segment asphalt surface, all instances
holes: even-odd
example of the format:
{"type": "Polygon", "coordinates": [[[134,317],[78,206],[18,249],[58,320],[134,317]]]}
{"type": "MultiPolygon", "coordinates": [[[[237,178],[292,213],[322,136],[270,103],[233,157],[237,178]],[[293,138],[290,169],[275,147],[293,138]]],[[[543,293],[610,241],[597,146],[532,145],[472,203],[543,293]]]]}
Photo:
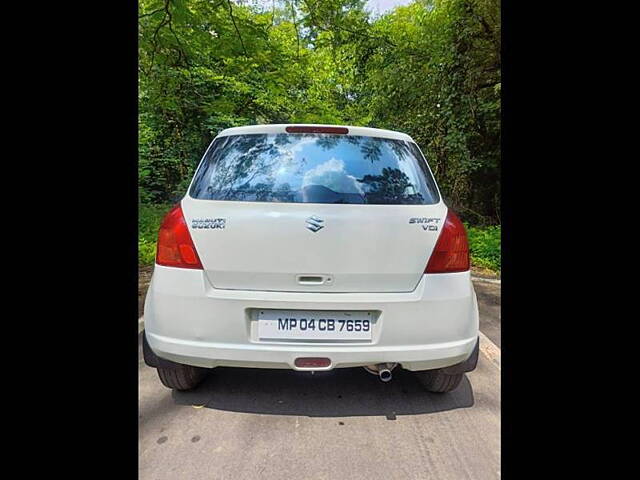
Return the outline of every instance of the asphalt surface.
{"type": "MultiPolygon", "coordinates": [[[[214,369],[201,386],[191,392],[170,391],[162,386],[155,371],[144,364],[140,347],[139,360],[139,479],[280,479],[285,478],[308,479],[500,479],[500,369],[481,352],[477,369],[465,376],[461,385],[453,392],[441,395],[424,392],[410,372],[395,369],[393,381],[385,384],[362,369],[341,369],[314,374],[294,371],[220,368],[214,369]]],[[[475,283],[481,318],[481,330],[496,345],[500,346],[499,285],[475,283]]]]}
{"type": "Polygon", "coordinates": [[[474,287],[477,298],[480,317],[480,329],[496,346],[501,347],[501,312],[500,308],[501,304],[501,288],[500,284],[496,284],[481,282],[474,282],[474,287]]]}

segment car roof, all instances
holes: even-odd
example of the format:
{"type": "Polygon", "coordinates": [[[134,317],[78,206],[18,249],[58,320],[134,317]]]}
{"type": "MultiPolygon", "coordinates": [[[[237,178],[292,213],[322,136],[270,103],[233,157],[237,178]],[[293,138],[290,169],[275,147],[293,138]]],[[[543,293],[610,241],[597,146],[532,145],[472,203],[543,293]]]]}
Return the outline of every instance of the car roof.
{"type": "Polygon", "coordinates": [[[413,142],[413,139],[408,135],[404,133],[383,129],[364,127],[341,125],[311,124],[267,124],[263,125],[256,125],[228,128],[218,133],[217,137],[235,135],[258,134],[269,134],[286,133],[286,127],[293,126],[316,127],[340,127],[349,129],[348,135],[359,136],[365,136],[403,140],[413,142]]]}

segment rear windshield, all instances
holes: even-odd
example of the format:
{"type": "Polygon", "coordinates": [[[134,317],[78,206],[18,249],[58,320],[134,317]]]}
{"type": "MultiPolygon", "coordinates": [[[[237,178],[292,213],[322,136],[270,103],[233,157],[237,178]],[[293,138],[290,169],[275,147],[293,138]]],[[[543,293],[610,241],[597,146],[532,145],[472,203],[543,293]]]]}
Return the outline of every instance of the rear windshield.
{"type": "Polygon", "coordinates": [[[213,142],[196,173],[190,192],[191,197],[198,199],[265,202],[371,204],[433,204],[439,201],[435,183],[417,146],[407,141],[372,137],[323,134],[251,134],[220,137],[213,142]]]}

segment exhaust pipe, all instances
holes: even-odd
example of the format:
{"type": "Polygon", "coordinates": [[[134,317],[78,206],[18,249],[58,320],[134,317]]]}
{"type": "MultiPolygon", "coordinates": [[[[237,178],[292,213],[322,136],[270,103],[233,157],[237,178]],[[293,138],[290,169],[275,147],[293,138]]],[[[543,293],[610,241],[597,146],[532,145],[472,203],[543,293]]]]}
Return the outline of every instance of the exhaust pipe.
{"type": "Polygon", "coordinates": [[[383,363],[379,364],[373,365],[363,367],[369,372],[374,375],[377,375],[382,382],[388,382],[392,380],[392,370],[399,364],[395,363],[383,363]]]}
{"type": "Polygon", "coordinates": [[[387,368],[381,368],[378,373],[379,377],[382,382],[387,382],[391,381],[392,377],[392,371],[387,368]]]}

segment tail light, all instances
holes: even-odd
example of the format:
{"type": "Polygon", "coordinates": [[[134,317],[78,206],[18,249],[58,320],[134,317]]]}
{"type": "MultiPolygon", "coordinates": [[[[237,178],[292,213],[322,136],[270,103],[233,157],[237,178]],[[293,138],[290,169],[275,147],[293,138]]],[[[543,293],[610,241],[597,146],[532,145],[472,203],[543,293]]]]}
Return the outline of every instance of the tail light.
{"type": "Polygon", "coordinates": [[[159,231],[157,246],[156,263],[163,266],[196,269],[201,269],[203,268],[193,242],[180,205],[176,205],[165,217],[159,231]]]}
{"type": "Polygon", "coordinates": [[[348,134],[349,132],[348,128],[344,127],[318,126],[289,126],[285,128],[287,133],[316,133],[339,134],[348,134]]]}
{"type": "Polygon", "coordinates": [[[466,232],[464,226],[457,216],[449,208],[443,227],[432,254],[425,269],[425,273],[447,273],[467,271],[470,269],[469,250],[466,232]]]}

